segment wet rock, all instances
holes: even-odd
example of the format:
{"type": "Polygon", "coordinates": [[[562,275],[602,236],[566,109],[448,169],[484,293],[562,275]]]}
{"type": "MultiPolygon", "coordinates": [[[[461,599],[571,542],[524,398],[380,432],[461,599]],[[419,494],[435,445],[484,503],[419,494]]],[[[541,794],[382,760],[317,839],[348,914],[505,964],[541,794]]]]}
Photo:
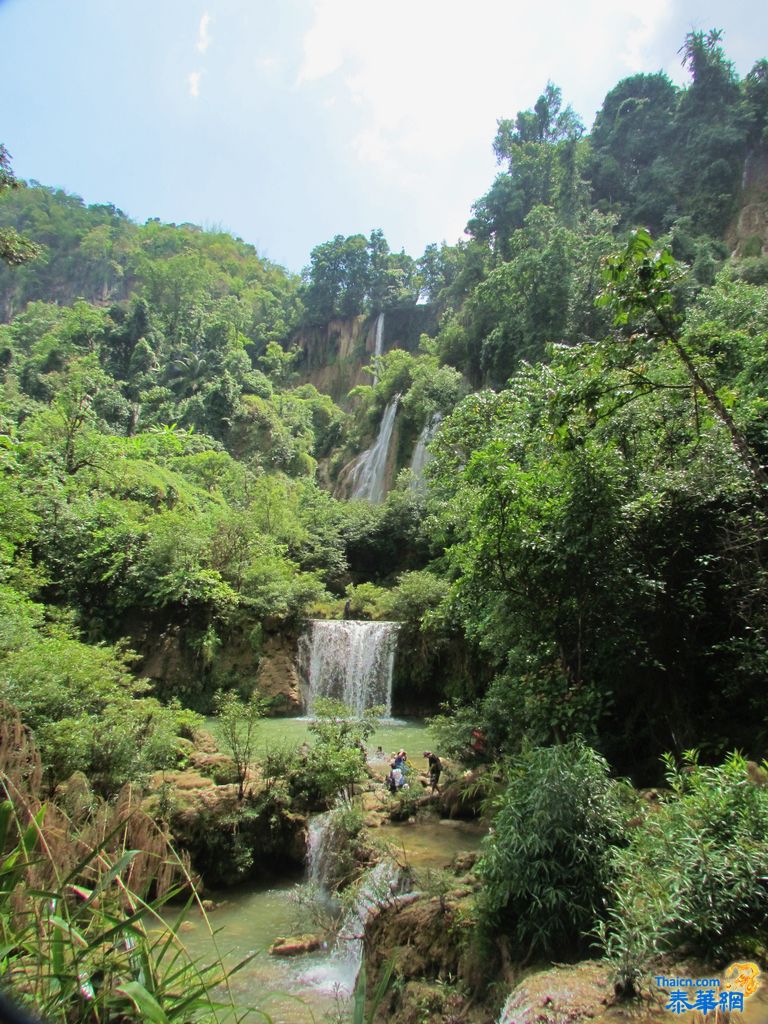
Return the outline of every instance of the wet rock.
{"type": "Polygon", "coordinates": [[[458,875],[465,875],[474,868],[479,858],[478,852],[462,852],[456,854],[451,862],[450,869],[458,875]]]}
{"type": "Polygon", "coordinates": [[[321,948],[323,944],[323,937],[313,934],[305,934],[297,936],[287,937],[278,937],[269,949],[270,956],[289,957],[301,955],[313,952],[321,948]]]}

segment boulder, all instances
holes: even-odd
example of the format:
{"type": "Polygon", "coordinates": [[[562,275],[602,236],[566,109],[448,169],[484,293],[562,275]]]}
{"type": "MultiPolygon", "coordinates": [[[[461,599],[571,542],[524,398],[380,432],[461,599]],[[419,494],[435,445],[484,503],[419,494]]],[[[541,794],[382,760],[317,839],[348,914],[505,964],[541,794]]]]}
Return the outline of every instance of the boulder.
{"type": "Polygon", "coordinates": [[[288,957],[301,955],[313,952],[321,948],[323,944],[323,938],[314,934],[305,934],[297,936],[287,937],[278,937],[269,949],[270,956],[288,957]]]}
{"type": "Polygon", "coordinates": [[[601,1018],[607,1007],[615,1000],[612,971],[608,965],[595,961],[586,961],[573,965],[564,965],[531,974],[516,986],[506,1001],[497,1024],[588,1024],[601,1018]]]}

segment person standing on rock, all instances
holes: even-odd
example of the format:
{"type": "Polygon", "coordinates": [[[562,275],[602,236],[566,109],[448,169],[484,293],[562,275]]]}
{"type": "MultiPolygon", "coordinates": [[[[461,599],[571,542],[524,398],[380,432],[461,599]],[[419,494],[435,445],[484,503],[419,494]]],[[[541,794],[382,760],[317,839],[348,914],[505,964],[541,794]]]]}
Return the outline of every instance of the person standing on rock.
{"type": "Polygon", "coordinates": [[[423,756],[427,759],[429,768],[429,774],[431,789],[431,793],[439,792],[439,780],[442,770],[442,765],[441,761],[437,755],[429,751],[425,751],[423,756]]]}

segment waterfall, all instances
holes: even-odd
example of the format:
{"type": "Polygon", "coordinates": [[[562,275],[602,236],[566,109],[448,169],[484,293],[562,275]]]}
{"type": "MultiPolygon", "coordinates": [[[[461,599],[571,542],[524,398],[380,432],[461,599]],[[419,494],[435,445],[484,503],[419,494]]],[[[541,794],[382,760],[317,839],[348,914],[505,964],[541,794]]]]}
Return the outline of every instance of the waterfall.
{"type": "Polygon", "coordinates": [[[337,852],[332,841],[332,810],[312,816],[309,821],[307,852],[307,880],[319,892],[325,892],[325,882],[328,875],[329,863],[337,852]]]}
{"type": "Polygon", "coordinates": [[[373,446],[357,457],[351,465],[349,471],[349,478],[352,499],[365,499],[373,503],[382,503],[386,493],[386,472],[390,445],[400,398],[399,393],[388,404],[383,415],[376,440],[373,446]]]}
{"type": "Polygon", "coordinates": [[[422,491],[426,490],[426,482],[424,478],[424,468],[432,458],[427,448],[428,444],[432,441],[442,420],[442,413],[436,412],[425,424],[420,433],[411,459],[410,468],[414,475],[414,479],[411,486],[413,490],[422,491]]]}
{"type": "Polygon", "coordinates": [[[339,965],[342,984],[349,991],[353,991],[362,960],[365,928],[369,917],[374,909],[391,903],[403,894],[407,886],[408,876],[398,865],[388,860],[383,860],[366,872],[354,903],[344,916],[332,952],[332,958],[339,965]]]}
{"type": "Polygon", "coordinates": [[[384,313],[380,312],[377,318],[375,328],[374,355],[374,369],[373,384],[376,385],[378,381],[378,373],[379,359],[382,355],[384,322],[384,313]]]}
{"type": "Polygon", "coordinates": [[[376,705],[385,705],[385,716],[391,716],[391,692],[398,623],[345,620],[310,620],[308,631],[300,637],[299,648],[300,664],[308,691],[306,703],[308,713],[312,713],[313,703],[317,697],[331,697],[342,700],[356,715],[361,715],[366,709],[376,705]]]}
{"type": "Polygon", "coordinates": [[[339,991],[351,994],[354,989],[363,956],[363,943],[366,924],[373,910],[399,900],[408,886],[408,875],[395,863],[385,859],[367,871],[360,886],[355,902],[345,914],[330,956],[324,964],[304,973],[302,979],[312,985],[331,991],[339,991]]]}

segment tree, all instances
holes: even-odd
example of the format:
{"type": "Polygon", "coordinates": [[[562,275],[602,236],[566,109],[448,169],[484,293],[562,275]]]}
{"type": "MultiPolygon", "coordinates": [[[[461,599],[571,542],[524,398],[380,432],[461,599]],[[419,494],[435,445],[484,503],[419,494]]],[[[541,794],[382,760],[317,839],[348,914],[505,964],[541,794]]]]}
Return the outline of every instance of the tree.
{"type": "Polygon", "coordinates": [[[690,216],[696,229],[714,235],[722,235],[735,210],[740,178],[746,153],[747,133],[745,121],[741,114],[741,93],[733,64],[727,60],[721,45],[722,32],[713,29],[706,33],[699,31],[687,33],[682,50],[682,64],[691,71],[692,83],[681,95],[674,122],[677,143],[675,155],[677,186],[681,199],[682,212],[690,216]]]}
{"type": "Polygon", "coordinates": [[[572,222],[585,198],[581,184],[583,157],[579,155],[578,141],[583,133],[583,126],[569,106],[563,109],[561,91],[550,82],[532,110],[518,112],[516,119],[500,119],[493,146],[498,163],[507,162],[507,171],[498,177],[487,194],[475,203],[467,229],[477,239],[490,241],[498,258],[509,259],[509,243],[513,232],[522,227],[529,213],[538,205],[554,206],[568,223],[572,222]]]}
{"type": "Polygon", "coordinates": [[[521,146],[527,143],[534,143],[554,145],[561,142],[580,138],[585,128],[569,104],[563,109],[562,102],[562,91],[550,81],[546,85],[544,93],[540,95],[533,109],[519,112],[514,120],[502,119],[498,121],[497,133],[493,146],[498,162],[508,161],[512,169],[516,154],[521,146]]]}
{"type": "Polygon", "coordinates": [[[679,203],[670,157],[675,148],[674,119],[678,98],[678,90],[664,73],[635,75],[623,80],[608,92],[598,113],[589,139],[591,151],[588,171],[594,199],[612,209],[620,209],[621,222],[630,226],[641,224],[655,231],[664,230],[679,203]]]}
{"type": "MultiPolygon", "coordinates": [[[[42,251],[40,247],[11,227],[0,228],[0,259],[12,266],[17,266],[37,257],[42,251]]],[[[21,188],[21,184],[12,172],[9,153],[4,146],[0,143],[0,195],[9,190],[21,188]]]]}
{"type": "Polygon", "coordinates": [[[735,452],[752,477],[760,503],[768,512],[768,474],[720,394],[698,365],[695,353],[690,349],[682,334],[683,319],[676,305],[675,286],[679,284],[684,273],[668,251],[656,248],[649,233],[643,229],[633,232],[627,247],[622,253],[606,261],[605,270],[606,288],[601,299],[604,304],[611,305],[617,310],[616,325],[626,325],[632,318],[641,320],[645,335],[658,344],[670,344],[684,366],[695,389],[702,394],[714,414],[728,432],[735,452]]]}
{"type": "Polygon", "coordinates": [[[321,800],[330,801],[341,793],[348,795],[353,784],[361,780],[367,771],[363,744],[375,731],[378,716],[382,714],[383,708],[373,708],[366,710],[361,718],[354,718],[346,705],[339,701],[328,698],[316,699],[313,710],[315,717],[308,727],[313,738],[307,771],[321,800]]]}
{"type": "Polygon", "coordinates": [[[267,708],[267,701],[254,691],[246,701],[241,700],[234,692],[219,691],[216,695],[214,702],[218,733],[225,748],[233,760],[238,790],[238,799],[242,801],[245,794],[245,784],[249,769],[254,760],[256,728],[259,721],[265,715],[267,708]]]}

